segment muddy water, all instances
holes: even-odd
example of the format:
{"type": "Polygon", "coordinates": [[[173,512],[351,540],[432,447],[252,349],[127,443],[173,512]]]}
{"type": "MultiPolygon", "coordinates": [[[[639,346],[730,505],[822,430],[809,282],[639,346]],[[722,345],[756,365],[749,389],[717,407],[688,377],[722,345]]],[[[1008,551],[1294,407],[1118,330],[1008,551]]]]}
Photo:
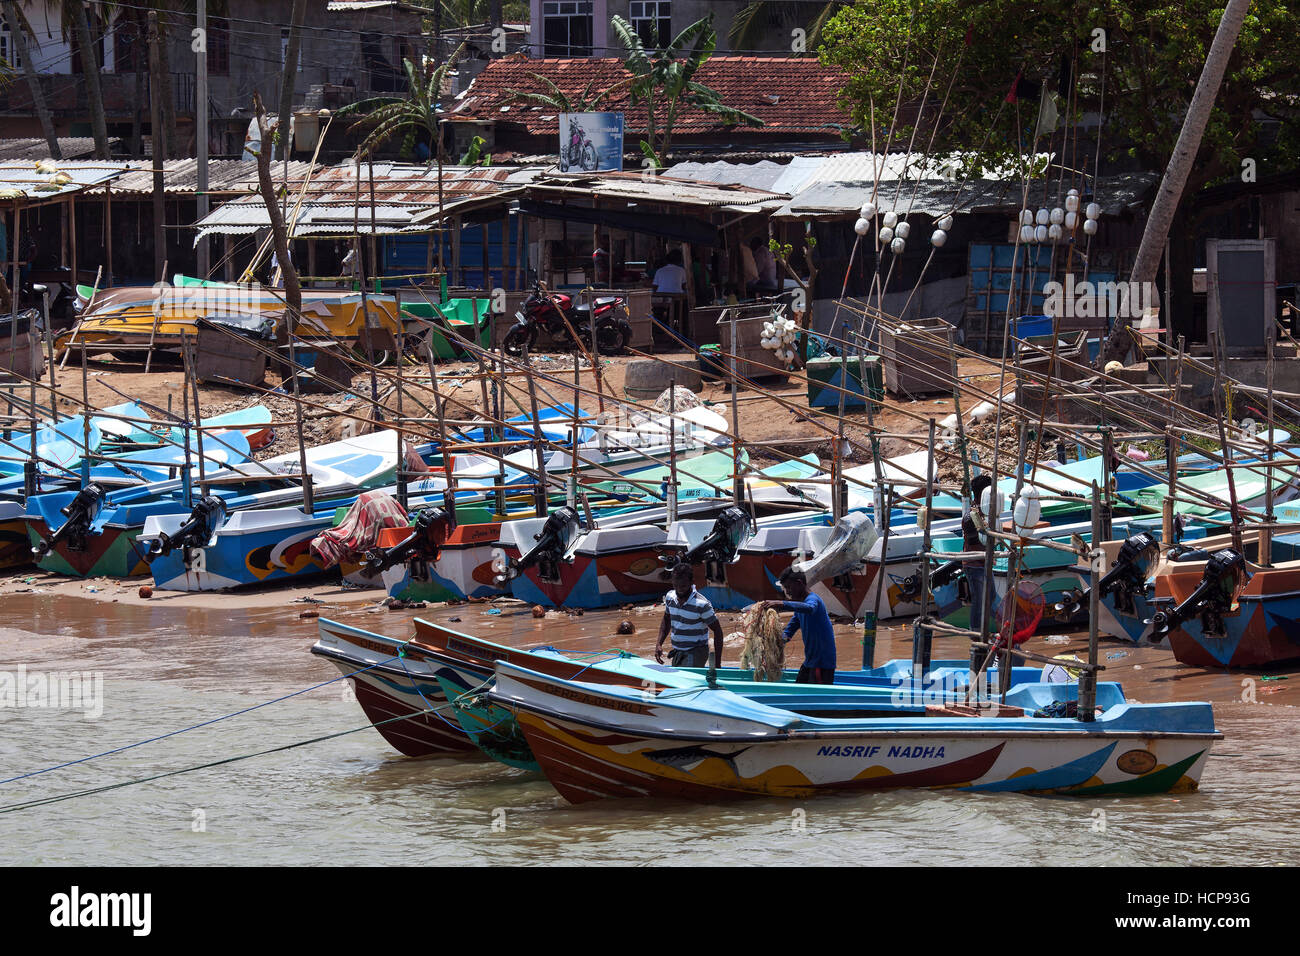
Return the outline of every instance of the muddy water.
{"type": "MultiPolygon", "coordinates": [[[[304,747],[18,812],[0,813],[0,863],[77,864],[362,863],[844,863],[1257,864],[1300,863],[1296,743],[1300,736],[1300,674],[1242,687],[1244,675],[1197,671],[1178,666],[1167,652],[1106,643],[1101,654],[1108,671],[1137,700],[1212,699],[1225,739],[1211,757],[1198,794],[1084,801],[1009,795],[909,792],[704,805],[653,800],[567,805],[544,779],[483,760],[416,760],[400,757],[371,729],[304,747]]],[[[218,717],[337,677],[334,666],[309,654],[316,622],[298,618],[303,604],[243,609],[235,598],[210,609],[163,603],[129,605],[36,594],[8,594],[0,605],[0,671],[89,671],[103,674],[103,715],[94,721],[78,710],[27,707],[0,709],[0,779],[86,756],[218,717]]],[[[364,725],[360,710],[337,682],[244,715],[118,754],[0,786],[0,804],[11,804],[185,768],[364,725]]],[[[324,615],[383,633],[404,637],[415,612],[518,647],[546,643],[583,652],[618,646],[645,652],[653,648],[659,618],[649,609],[534,620],[525,610],[489,615],[485,604],[391,613],[357,603],[322,606],[324,615]],[[628,638],[614,636],[623,616],[638,627],[628,638]]],[[[881,629],[877,660],[909,655],[910,628],[881,629]]],[[[861,659],[858,634],[838,626],[841,667],[861,659]]],[[[1030,649],[1052,653],[1081,650],[1080,638],[1061,646],[1036,636],[1030,649]]],[[[939,640],[934,656],[961,656],[959,646],[939,640]]]]}

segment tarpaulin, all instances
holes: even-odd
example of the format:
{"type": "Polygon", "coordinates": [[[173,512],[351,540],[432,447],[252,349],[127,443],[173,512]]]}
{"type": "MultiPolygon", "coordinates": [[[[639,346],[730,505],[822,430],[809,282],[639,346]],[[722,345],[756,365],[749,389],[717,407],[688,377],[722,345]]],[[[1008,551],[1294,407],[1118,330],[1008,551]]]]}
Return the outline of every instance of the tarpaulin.
{"type": "Polygon", "coordinates": [[[309,550],[327,569],[349,558],[357,561],[370,549],[376,546],[380,531],[386,528],[403,527],[409,524],[407,512],[394,498],[382,491],[372,491],[361,494],[338,525],[321,533],[312,540],[309,550]]]}

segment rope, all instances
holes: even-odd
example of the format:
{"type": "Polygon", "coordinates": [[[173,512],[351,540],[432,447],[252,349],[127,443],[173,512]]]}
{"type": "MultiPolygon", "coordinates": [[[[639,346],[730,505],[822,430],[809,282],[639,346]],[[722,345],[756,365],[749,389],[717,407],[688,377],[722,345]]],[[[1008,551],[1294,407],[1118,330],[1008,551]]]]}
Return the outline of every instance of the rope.
{"type": "Polygon", "coordinates": [[[119,753],[217,723],[312,691],[363,672],[398,658],[395,656],[360,669],[311,686],[301,690],[187,727],[96,754],[49,767],[0,780],[0,786],[10,783],[119,753]]]}

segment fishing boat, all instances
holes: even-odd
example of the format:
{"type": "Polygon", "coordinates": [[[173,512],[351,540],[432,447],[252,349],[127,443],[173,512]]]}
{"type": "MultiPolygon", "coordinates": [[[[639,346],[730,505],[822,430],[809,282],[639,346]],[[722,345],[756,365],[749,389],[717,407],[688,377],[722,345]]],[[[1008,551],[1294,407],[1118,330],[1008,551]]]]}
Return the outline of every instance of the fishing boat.
{"type": "Polygon", "coordinates": [[[25,506],[15,501],[0,500],[0,569],[6,569],[23,567],[31,563],[31,554],[26,531],[25,506]]]}
{"type": "MultiPolygon", "coordinates": [[[[159,519],[151,530],[163,533],[177,532],[203,503],[196,494],[187,505],[185,492],[193,476],[184,476],[115,491],[93,483],[79,490],[38,495],[27,501],[28,533],[40,567],[63,574],[125,577],[150,573],[149,545],[138,542],[149,518],[159,519]]],[[[398,436],[393,431],[381,431],[309,449],[305,452],[316,498],[322,502],[350,495],[391,478],[397,462],[398,436]]],[[[290,453],[259,462],[248,462],[206,472],[211,497],[220,503],[220,511],[236,516],[243,509],[270,508],[302,499],[300,454],[290,453]]]]}
{"type": "MultiPolygon", "coordinates": [[[[590,654],[567,653],[548,646],[523,649],[505,646],[419,618],[414,619],[415,637],[409,640],[388,637],[322,618],[312,653],[330,660],[353,682],[359,704],[385,740],[407,756],[460,755],[485,742],[499,751],[490,756],[511,755],[514,766],[528,750],[520,735],[507,729],[508,714],[483,700],[461,701],[479,716],[449,705],[467,692],[482,693],[493,680],[496,661],[512,662],[559,677],[640,688],[655,687],[696,688],[708,686],[709,674],[705,669],[673,668],[617,649],[590,654]],[[493,736],[485,741],[479,734],[493,726],[493,736]]],[[[855,689],[861,700],[887,701],[914,682],[911,660],[895,660],[869,670],[836,672],[836,686],[855,689]]],[[[796,685],[797,670],[787,670],[780,682],[755,682],[751,670],[717,667],[713,675],[720,684],[762,699],[787,693],[800,693],[807,685],[796,685]]],[[[935,660],[922,690],[931,701],[965,696],[969,683],[968,661],[935,660]]],[[[1041,671],[1017,666],[1012,672],[1012,683],[1039,680],[1041,671]]]]}
{"type": "Polygon", "coordinates": [[[833,685],[809,686],[775,706],[720,688],[634,688],[561,678],[500,660],[488,700],[514,715],[531,751],[552,784],[569,802],[580,803],[606,797],[665,797],[707,800],[746,795],[801,796],[830,791],[870,791],[910,788],[1106,796],[1195,791],[1217,732],[1209,703],[1136,704],[1126,700],[1118,683],[1098,684],[1095,720],[1033,715],[1078,702],[1077,683],[1019,683],[1005,695],[998,709],[965,716],[952,707],[874,700],[865,705],[849,690],[833,685]]]}
{"type": "MultiPolygon", "coordinates": [[[[178,283],[161,290],[153,286],[126,286],[97,291],[83,306],[80,322],[54,339],[55,354],[83,347],[93,353],[112,352],[115,347],[178,349],[185,337],[196,335],[198,319],[213,315],[254,315],[276,320],[286,312],[283,292],[256,285],[190,280],[177,275],[178,283]]],[[[323,339],[358,344],[369,334],[377,348],[391,349],[400,325],[396,300],[392,295],[367,294],[364,311],[360,292],[303,288],[300,316],[291,323],[290,333],[304,340],[304,346],[323,339]]],[[[88,295],[92,290],[78,288],[88,295]]]]}

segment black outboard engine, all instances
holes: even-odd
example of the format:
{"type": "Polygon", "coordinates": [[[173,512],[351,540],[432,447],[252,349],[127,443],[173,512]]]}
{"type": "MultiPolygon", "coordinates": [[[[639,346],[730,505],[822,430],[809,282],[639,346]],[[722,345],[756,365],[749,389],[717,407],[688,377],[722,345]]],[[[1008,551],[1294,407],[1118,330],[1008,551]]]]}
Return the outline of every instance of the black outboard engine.
{"type": "Polygon", "coordinates": [[[1152,642],[1162,640],[1192,616],[1200,614],[1203,632],[1207,635],[1221,635],[1223,631],[1222,616],[1232,605],[1240,585],[1245,577],[1246,565],[1244,556],[1229,547],[1214,552],[1207,561],[1200,584],[1185,601],[1168,611],[1157,612],[1149,623],[1153,625],[1152,642]]]}
{"type": "MultiPolygon", "coordinates": [[[[1128,614],[1135,613],[1134,598],[1139,595],[1147,595],[1151,589],[1148,579],[1159,552],[1158,544],[1151,534],[1144,532],[1129,536],[1123,543],[1111,568],[1098,582],[1098,596],[1103,599],[1114,592],[1116,610],[1128,614]]],[[[1091,588],[1075,588],[1065,593],[1052,610],[1058,616],[1073,616],[1089,601],[1091,588]]]]}
{"type": "Polygon", "coordinates": [[[691,565],[704,564],[706,581],[721,583],[725,580],[725,566],[735,560],[740,546],[747,536],[750,525],[750,517],[742,508],[731,506],[724,510],[716,519],[713,527],[700,543],[671,560],[668,567],[670,571],[679,564],[691,565]]]}
{"type": "Polygon", "coordinates": [[[407,537],[397,544],[387,549],[377,548],[369,550],[365,556],[365,563],[361,573],[366,577],[373,577],[394,566],[412,560],[428,562],[437,560],[440,547],[446,540],[452,522],[443,508],[424,508],[419,511],[407,537]]]}
{"type": "Polygon", "coordinates": [[[65,542],[71,551],[84,551],[91,526],[101,510],[107,496],[107,490],[100,484],[92,482],[78,492],[71,502],[60,511],[67,519],[48,539],[42,539],[32,549],[33,555],[39,558],[47,554],[61,542],[65,542]]]}
{"type": "Polygon", "coordinates": [[[202,497],[192,510],[190,517],[171,535],[163,533],[151,542],[145,559],[150,560],[156,557],[168,555],[177,548],[202,548],[206,546],[226,515],[226,507],[222,498],[212,495],[202,497]]]}
{"type": "Polygon", "coordinates": [[[503,572],[497,574],[495,580],[499,587],[531,567],[537,566],[540,579],[557,583],[560,578],[560,564],[568,558],[570,549],[580,530],[579,514],[575,509],[565,506],[558,509],[547,518],[540,532],[533,537],[537,543],[516,561],[512,561],[503,572]]]}

